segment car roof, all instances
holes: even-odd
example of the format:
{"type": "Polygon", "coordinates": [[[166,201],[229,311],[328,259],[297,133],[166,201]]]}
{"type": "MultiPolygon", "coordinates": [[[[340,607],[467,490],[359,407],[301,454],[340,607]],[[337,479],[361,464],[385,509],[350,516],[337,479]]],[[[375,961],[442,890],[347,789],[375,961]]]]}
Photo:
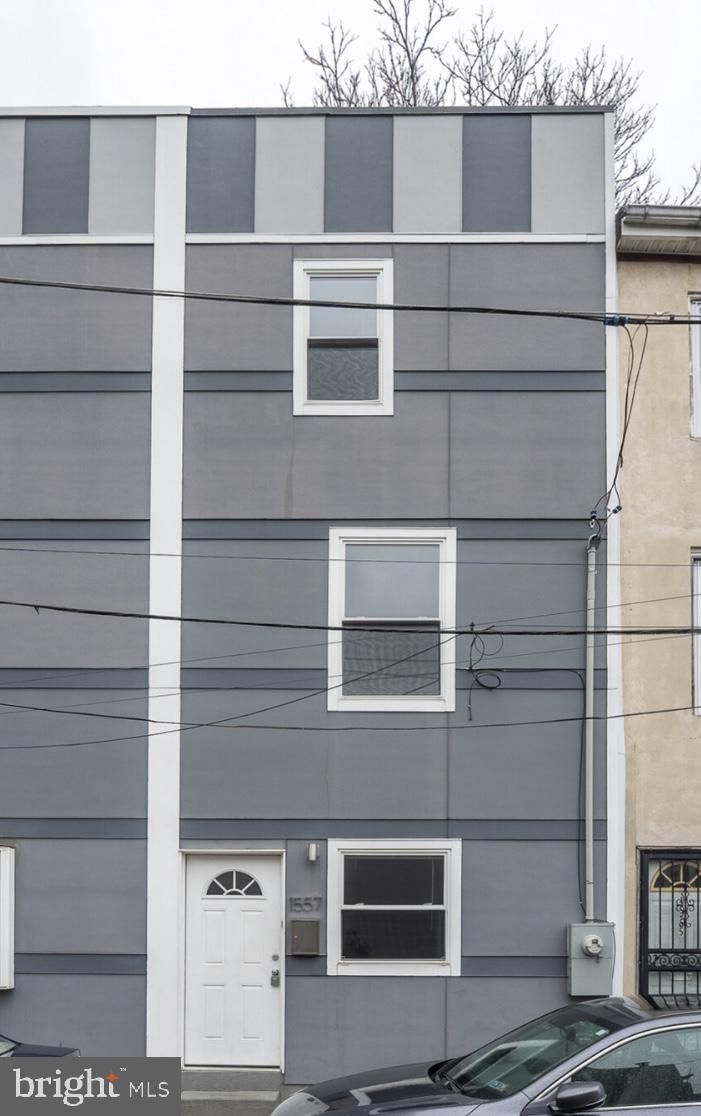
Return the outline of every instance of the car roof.
{"type": "Polygon", "coordinates": [[[690,1003],[686,996],[673,996],[659,997],[663,1003],[657,1004],[637,994],[619,997],[608,997],[585,1002],[587,1008],[603,1015],[614,1014],[628,1019],[629,1024],[640,1023],[647,1021],[654,1022],[660,1019],[667,1021],[676,1020],[680,1022],[701,1022],[701,1005],[690,1003]]]}

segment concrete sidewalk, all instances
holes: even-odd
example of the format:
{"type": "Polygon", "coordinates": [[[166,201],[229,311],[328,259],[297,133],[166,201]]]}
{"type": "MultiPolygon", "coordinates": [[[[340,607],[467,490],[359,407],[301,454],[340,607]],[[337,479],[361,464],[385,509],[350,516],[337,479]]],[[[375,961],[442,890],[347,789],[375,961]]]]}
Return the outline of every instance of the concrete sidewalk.
{"type": "Polygon", "coordinates": [[[222,1068],[183,1069],[182,1080],[182,1116],[268,1116],[277,1105],[300,1086],[284,1086],[280,1072],[264,1070],[234,1070],[222,1068]]]}

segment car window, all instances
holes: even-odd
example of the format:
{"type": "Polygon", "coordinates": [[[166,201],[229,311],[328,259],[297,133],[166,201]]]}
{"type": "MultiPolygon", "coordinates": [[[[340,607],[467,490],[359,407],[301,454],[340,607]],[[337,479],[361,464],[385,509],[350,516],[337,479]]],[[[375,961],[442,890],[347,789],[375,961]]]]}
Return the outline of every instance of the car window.
{"type": "Polygon", "coordinates": [[[17,1044],[12,1040],[0,1035],[0,1056],[8,1054],[14,1047],[17,1044]]]}
{"type": "Polygon", "coordinates": [[[474,1098],[488,1100],[506,1097],[523,1090],[562,1062],[618,1030],[627,1022],[599,1009],[588,1010],[584,1005],[570,1005],[532,1022],[490,1043],[450,1068],[451,1077],[465,1094],[474,1098]]]}
{"type": "Polygon", "coordinates": [[[572,1081],[599,1081],[606,1091],[606,1106],[646,1106],[701,1101],[701,1027],[689,1027],[646,1034],[620,1046],[598,1058],[573,1076],[572,1081]]]}

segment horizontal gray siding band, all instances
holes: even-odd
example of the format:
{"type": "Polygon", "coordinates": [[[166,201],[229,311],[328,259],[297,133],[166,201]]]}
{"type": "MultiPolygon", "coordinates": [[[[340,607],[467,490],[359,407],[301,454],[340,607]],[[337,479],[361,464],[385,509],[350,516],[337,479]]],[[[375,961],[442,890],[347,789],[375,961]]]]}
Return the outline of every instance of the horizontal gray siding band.
{"type": "MultiPolygon", "coordinates": [[[[495,957],[462,957],[461,962],[461,977],[544,977],[562,978],[567,976],[567,958],[554,956],[535,957],[523,956],[499,956],[495,957]]],[[[313,957],[301,957],[289,955],[286,958],[286,975],[289,980],[299,976],[327,976],[327,960],[325,955],[313,957]]]]}
{"type": "Polygon", "coordinates": [[[90,372],[62,373],[27,372],[25,373],[0,373],[0,392],[26,393],[51,392],[151,392],[151,373],[94,373],[90,372]]]}
{"type": "Polygon", "coordinates": [[[140,541],[149,539],[150,525],[148,520],[68,520],[0,519],[0,539],[25,540],[92,540],[96,539],[113,540],[129,540],[140,541]]]}
{"type": "MultiPolygon", "coordinates": [[[[329,526],[366,526],[370,520],[346,519],[341,517],[337,520],[278,520],[184,519],[183,524],[183,539],[188,540],[242,539],[259,540],[328,540],[329,526]]],[[[401,518],[394,521],[383,519],[382,524],[389,526],[418,526],[453,527],[457,529],[459,538],[472,540],[495,539],[577,540],[586,538],[588,521],[571,519],[555,520],[469,519],[441,519],[421,520],[401,518]]]]}
{"type": "MultiPolygon", "coordinates": [[[[476,819],[467,821],[430,819],[392,820],[368,819],[264,819],[181,818],[181,839],[186,840],[214,839],[219,840],[250,839],[291,839],[375,837],[417,838],[452,837],[473,840],[578,841],[581,835],[581,823],[575,819],[542,819],[524,820],[476,819]]],[[[606,837],[606,822],[598,819],[595,823],[595,839],[604,841],[606,837]]]]}
{"type": "MultiPolygon", "coordinates": [[[[605,391],[605,372],[566,372],[560,373],[512,372],[426,372],[401,371],[394,374],[394,391],[496,391],[527,392],[578,391],[605,391]]],[[[269,391],[292,392],[292,372],[265,372],[209,371],[209,372],[185,372],[185,391],[225,391],[248,392],[269,391]]]]}
{"type": "Polygon", "coordinates": [[[145,690],[148,685],[148,668],[118,668],[65,670],[61,668],[0,668],[0,689],[41,689],[78,690],[82,689],[117,690],[145,690]]]}
{"type": "Polygon", "coordinates": [[[130,818],[0,818],[0,839],[20,838],[29,839],[147,839],[147,819],[130,818]]]}
{"type": "Polygon", "coordinates": [[[18,953],[15,956],[15,969],[18,974],[87,975],[146,975],[146,956],[125,954],[52,954],[18,953]]]}
{"type": "Polygon", "coordinates": [[[319,116],[342,115],[458,115],[541,114],[609,113],[615,110],[602,106],[548,106],[491,106],[487,107],[475,106],[423,106],[419,108],[385,107],[295,107],[291,108],[281,107],[189,108],[189,116],[301,116],[310,115],[319,116]]]}
{"type": "MultiPolygon", "coordinates": [[[[183,689],[211,688],[273,691],[323,689],[327,684],[327,673],[324,669],[302,668],[186,668],[181,671],[181,685],[183,689]]],[[[499,673],[502,681],[500,690],[582,690],[574,674],[554,667],[516,674],[500,670],[498,662],[487,664],[481,663],[478,670],[499,673]]],[[[457,668],[457,689],[469,690],[474,680],[469,670],[457,668]]],[[[596,687],[606,690],[606,669],[596,670],[596,687]]]]}

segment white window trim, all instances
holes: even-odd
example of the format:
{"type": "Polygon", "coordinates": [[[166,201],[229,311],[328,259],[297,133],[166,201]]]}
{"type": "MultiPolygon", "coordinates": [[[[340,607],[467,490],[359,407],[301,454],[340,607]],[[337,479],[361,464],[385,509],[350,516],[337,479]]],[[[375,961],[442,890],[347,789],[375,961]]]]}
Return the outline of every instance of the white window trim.
{"type": "Polygon", "coordinates": [[[0,847],[0,989],[14,989],[14,935],[15,913],[15,848],[7,846],[0,847]]]}
{"type": "MultiPolygon", "coordinates": [[[[695,633],[692,638],[692,648],[693,668],[692,672],[693,684],[693,693],[692,697],[693,711],[696,715],[701,715],[701,634],[695,633]]],[[[701,628],[701,553],[693,553],[692,558],[692,626],[701,628]]]]}
{"type": "MultiPolygon", "coordinates": [[[[701,438],[701,324],[691,324],[690,329],[691,388],[691,436],[695,438],[701,438]]],[[[701,295],[692,295],[689,299],[689,314],[695,316],[701,316],[701,295]]]]}
{"type": "Polygon", "coordinates": [[[418,695],[392,696],[344,696],[342,692],[342,625],[344,617],[345,583],[345,548],[348,543],[411,544],[431,542],[439,543],[439,586],[440,630],[453,629],[456,623],[456,575],[457,533],[454,529],[372,528],[331,528],[329,540],[328,677],[328,711],[421,712],[454,712],[456,707],[455,638],[441,638],[440,655],[441,694],[431,697],[418,695]]]}
{"type": "Polygon", "coordinates": [[[327,855],[327,912],[327,975],[408,976],[461,976],[462,843],[461,839],[429,839],[423,840],[401,839],[328,840],[327,855]],[[445,859],[444,884],[444,899],[446,911],[446,958],[441,961],[403,961],[381,960],[345,961],[341,959],[341,910],[343,895],[343,856],[355,854],[387,853],[399,855],[443,854],[445,859]]]}
{"type": "MultiPolygon", "coordinates": [[[[378,379],[379,399],[375,401],[361,400],[307,400],[307,346],[309,327],[309,306],[295,306],[293,310],[293,415],[390,415],[394,413],[393,398],[394,364],[393,311],[378,311],[378,379]]],[[[378,302],[393,302],[393,261],[389,259],[325,259],[298,259],[294,261],[293,294],[295,299],[310,299],[310,277],[321,274],[343,276],[377,276],[378,302]]]]}

